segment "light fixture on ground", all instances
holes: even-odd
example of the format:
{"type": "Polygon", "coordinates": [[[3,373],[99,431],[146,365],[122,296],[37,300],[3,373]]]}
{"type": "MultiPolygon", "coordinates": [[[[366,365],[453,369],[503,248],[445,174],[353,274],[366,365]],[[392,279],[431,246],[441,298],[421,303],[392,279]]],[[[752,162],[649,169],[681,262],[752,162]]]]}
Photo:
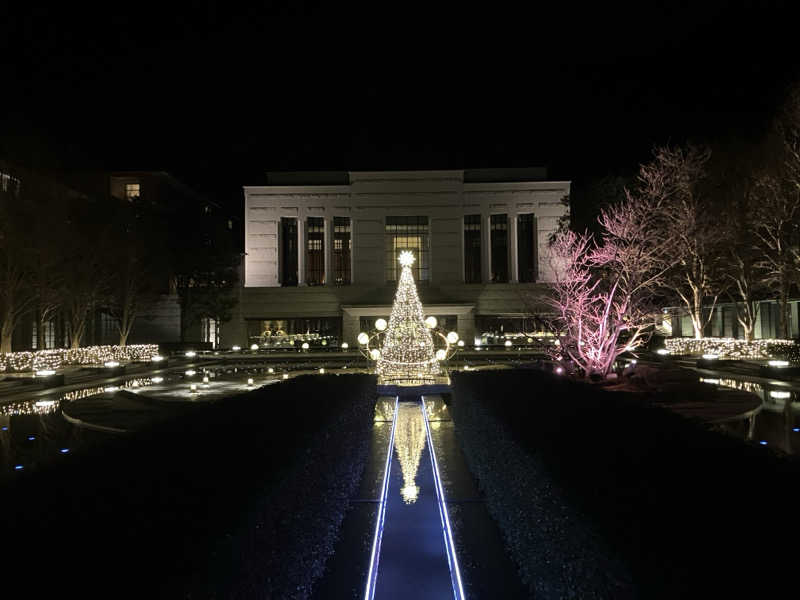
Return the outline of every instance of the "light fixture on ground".
{"type": "Polygon", "coordinates": [[[770,367],[775,367],[780,368],[789,366],[789,362],[785,360],[771,360],[767,362],[770,367]]]}
{"type": "Polygon", "coordinates": [[[664,348],[660,348],[656,350],[656,353],[663,356],[663,355],[667,355],[670,354],[669,350],[668,350],[664,348]]]}
{"type": "Polygon", "coordinates": [[[325,373],[325,369],[323,368],[319,368],[319,374],[323,374],[325,373]]]}
{"type": "Polygon", "coordinates": [[[253,344],[250,346],[250,350],[253,351],[257,351],[259,348],[258,344],[253,344]]]}
{"type": "Polygon", "coordinates": [[[55,374],[55,370],[49,369],[43,369],[35,372],[35,376],[38,377],[46,377],[51,376],[55,374]]]}
{"type": "Polygon", "coordinates": [[[231,349],[233,352],[237,352],[241,350],[241,347],[237,345],[233,345],[231,349]]]}
{"type": "Polygon", "coordinates": [[[706,360],[714,360],[719,358],[719,355],[715,354],[708,353],[702,355],[702,358],[706,360]]]}
{"type": "Polygon", "coordinates": [[[186,353],[185,351],[185,356],[189,358],[192,358],[196,356],[196,352],[192,351],[187,351],[186,353]]]}
{"type": "Polygon", "coordinates": [[[185,375],[190,377],[195,375],[196,373],[196,371],[192,369],[188,369],[190,370],[185,371],[185,375]]]}
{"type": "Polygon", "coordinates": [[[160,355],[155,355],[151,357],[151,361],[154,362],[160,362],[164,360],[164,357],[160,355]]]}
{"type": "Polygon", "coordinates": [[[106,361],[103,365],[107,368],[115,368],[120,366],[120,363],[117,361],[106,361]]]}
{"type": "Polygon", "coordinates": [[[308,350],[309,348],[309,344],[306,342],[304,342],[301,347],[304,350],[308,350]]]}
{"type": "Polygon", "coordinates": [[[206,374],[206,376],[204,376],[202,380],[204,382],[202,383],[208,384],[209,382],[209,378],[206,374]]]}
{"type": "Polygon", "coordinates": [[[197,391],[197,384],[193,384],[195,383],[191,384],[190,385],[190,391],[194,393],[198,392],[197,391]]]}
{"type": "Polygon", "coordinates": [[[463,340],[458,340],[457,345],[459,347],[464,347],[465,344],[463,340]]]}
{"type": "Polygon", "coordinates": [[[512,345],[512,341],[510,340],[506,340],[504,343],[505,347],[511,347],[512,345]]]}
{"type": "Polygon", "coordinates": [[[284,373],[282,377],[283,377],[284,381],[285,380],[289,378],[289,374],[288,373],[284,373]]]}
{"type": "Polygon", "coordinates": [[[163,377],[157,377],[159,376],[151,378],[151,381],[156,384],[162,383],[163,381],[163,377]]]}
{"type": "Polygon", "coordinates": [[[349,344],[347,342],[343,342],[341,345],[341,347],[343,350],[347,350],[349,348],[349,344]]]}
{"type": "Polygon", "coordinates": [[[771,391],[770,394],[771,397],[777,399],[787,399],[791,397],[791,393],[787,391],[771,391]]]}
{"type": "Polygon", "coordinates": [[[268,373],[271,374],[275,373],[274,372],[274,368],[270,367],[268,369],[268,373]]]}

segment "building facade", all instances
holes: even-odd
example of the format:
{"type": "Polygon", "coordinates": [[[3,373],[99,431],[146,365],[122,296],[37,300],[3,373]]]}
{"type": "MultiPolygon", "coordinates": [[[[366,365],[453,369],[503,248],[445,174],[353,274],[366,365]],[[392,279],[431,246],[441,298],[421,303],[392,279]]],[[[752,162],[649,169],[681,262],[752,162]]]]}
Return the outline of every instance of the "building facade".
{"type": "MultiPolygon", "coordinates": [[[[707,308],[704,318],[708,321],[704,329],[704,336],[744,339],[744,330],[738,321],[736,306],[730,302],[718,302],[709,320],[707,308]]],[[[753,339],[774,339],[783,338],[780,325],[780,306],[775,299],[767,299],[758,303],[758,311],[753,331],[753,339]]],[[[694,337],[694,330],[691,319],[685,307],[665,307],[663,311],[663,333],[669,337],[694,337]]],[[[793,299],[788,302],[788,337],[792,339],[800,339],[800,300],[793,299]]]]}
{"type": "Polygon", "coordinates": [[[468,344],[498,334],[530,334],[536,327],[534,316],[545,311],[540,298],[553,275],[548,258],[548,239],[568,210],[569,181],[547,181],[545,169],[298,173],[268,174],[267,185],[244,187],[244,260],[239,302],[232,321],[222,328],[222,345],[275,345],[305,340],[325,344],[355,343],[359,331],[370,328],[377,316],[388,317],[399,273],[397,257],[405,249],[415,254],[414,274],[426,314],[435,315],[446,328],[455,329],[468,344]]]}

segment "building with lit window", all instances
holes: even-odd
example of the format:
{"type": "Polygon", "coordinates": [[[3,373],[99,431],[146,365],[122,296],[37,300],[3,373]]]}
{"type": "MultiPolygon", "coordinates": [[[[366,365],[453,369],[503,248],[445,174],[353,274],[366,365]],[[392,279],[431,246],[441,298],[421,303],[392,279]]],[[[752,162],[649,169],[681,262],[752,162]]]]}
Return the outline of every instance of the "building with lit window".
{"type": "Polygon", "coordinates": [[[232,322],[225,325],[223,345],[282,345],[301,339],[314,343],[355,345],[358,331],[370,328],[376,317],[389,315],[399,270],[397,258],[402,250],[411,250],[417,258],[412,268],[426,313],[435,315],[446,328],[456,330],[467,343],[506,334],[530,334],[538,329],[536,317],[545,311],[541,295],[553,275],[548,258],[548,238],[568,210],[569,181],[547,181],[545,168],[426,171],[269,173],[266,185],[245,186],[244,245],[245,252],[240,300],[232,322]]]}

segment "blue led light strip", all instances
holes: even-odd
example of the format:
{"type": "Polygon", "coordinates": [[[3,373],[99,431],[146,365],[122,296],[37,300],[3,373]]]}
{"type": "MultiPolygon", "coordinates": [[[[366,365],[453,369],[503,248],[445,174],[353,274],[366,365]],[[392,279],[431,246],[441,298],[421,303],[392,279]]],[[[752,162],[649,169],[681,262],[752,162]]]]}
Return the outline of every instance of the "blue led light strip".
{"type": "Polygon", "coordinates": [[[421,409],[423,413],[436,491],[446,551],[450,570],[452,587],[455,600],[465,600],[464,592],[449,519],[437,461],[431,435],[424,397],[422,395],[421,409]]]}
{"type": "Polygon", "coordinates": [[[396,396],[394,412],[390,437],[388,447],[385,467],[377,518],[376,519],[376,527],[373,542],[365,593],[364,600],[373,600],[376,586],[381,543],[386,509],[386,503],[392,459],[394,448],[394,443],[395,427],[397,419],[399,396],[396,396]]]}

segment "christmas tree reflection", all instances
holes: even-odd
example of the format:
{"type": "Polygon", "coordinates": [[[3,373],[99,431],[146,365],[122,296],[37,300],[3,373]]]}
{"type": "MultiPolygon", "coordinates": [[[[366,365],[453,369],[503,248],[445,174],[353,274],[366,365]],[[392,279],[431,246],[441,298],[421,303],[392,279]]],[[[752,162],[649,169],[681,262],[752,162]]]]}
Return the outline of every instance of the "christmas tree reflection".
{"type": "Polygon", "coordinates": [[[423,415],[418,405],[414,404],[400,404],[398,408],[394,444],[401,467],[404,483],[401,493],[405,502],[409,504],[414,503],[418,497],[419,489],[416,485],[415,480],[420,460],[426,441],[426,433],[423,415]]]}

